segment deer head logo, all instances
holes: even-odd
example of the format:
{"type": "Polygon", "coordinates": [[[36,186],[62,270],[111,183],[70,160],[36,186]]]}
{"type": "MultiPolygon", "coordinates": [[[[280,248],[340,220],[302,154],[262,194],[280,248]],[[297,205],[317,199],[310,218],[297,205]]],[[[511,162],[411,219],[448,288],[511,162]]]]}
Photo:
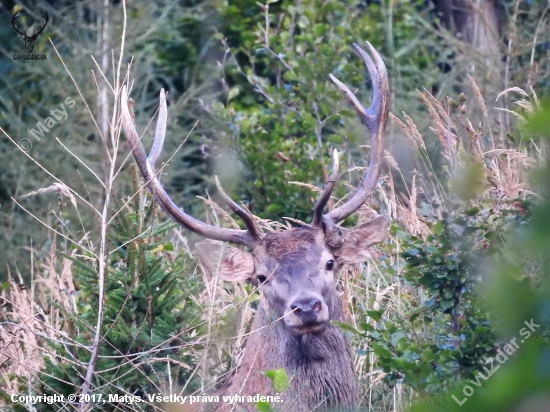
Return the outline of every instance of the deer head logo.
{"type": "Polygon", "coordinates": [[[16,12],[12,18],[12,26],[16,32],[20,34],[26,44],[27,53],[32,53],[36,39],[42,32],[46,26],[49,20],[49,17],[47,13],[43,13],[44,21],[41,28],[37,30],[37,29],[33,30],[33,34],[29,36],[26,29],[24,32],[19,30],[19,26],[17,20],[19,16],[19,12],[16,12]]]}

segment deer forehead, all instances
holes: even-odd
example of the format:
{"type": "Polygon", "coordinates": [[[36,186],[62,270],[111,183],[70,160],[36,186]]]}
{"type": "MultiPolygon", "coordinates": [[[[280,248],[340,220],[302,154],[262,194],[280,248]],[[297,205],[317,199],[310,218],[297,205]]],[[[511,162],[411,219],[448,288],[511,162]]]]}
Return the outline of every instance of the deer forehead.
{"type": "Polygon", "coordinates": [[[330,259],[332,255],[325,242],[325,235],[321,229],[305,227],[288,231],[268,234],[258,243],[254,249],[254,254],[257,265],[257,269],[275,270],[276,268],[283,269],[295,266],[304,266],[309,267],[323,265],[322,261],[330,259]]]}

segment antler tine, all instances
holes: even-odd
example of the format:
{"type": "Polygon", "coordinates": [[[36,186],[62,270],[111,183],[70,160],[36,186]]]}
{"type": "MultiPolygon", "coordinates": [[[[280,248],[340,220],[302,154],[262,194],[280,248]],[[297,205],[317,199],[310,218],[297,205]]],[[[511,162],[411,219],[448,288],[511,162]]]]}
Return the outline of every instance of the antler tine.
{"type": "MultiPolygon", "coordinates": [[[[200,235],[210,239],[225,241],[250,247],[254,246],[256,239],[250,231],[246,230],[227,229],[207,224],[192,217],[179,208],[168,195],[157,177],[155,176],[154,167],[148,158],[141,142],[128,108],[128,99],[127,86],[124,84],[121,95],[122,127],[130,143],[134,157],[144,179],[149,189],[154,195],[161,207],[176,221],[190,230],[200,235]]],[[[157,130],[160,134],[156,133],[155,142],[150,156],[151,160],[156,160],[161,149],[166,127],[166,123],[157,126],[157,130]]],[[[161,91],[161,111],[163,110],[162,105],[166,103],[161,91]]],[[[158,117],[163,117],[160,113],[158,117]]]]}
{"type": "Polygon", "coordinates": [[[254,218],[249,212],[241,207],[229,196],[227,194],[223,188],[220,183],[217,174],[215,177],[215,183],[218,190],[224,201],[229,208],[243,220],[247,229],[251,234],[253,238],[258,239],[261,237],[261,231],[254,218]]]}
{"type": "Polygon", "coordinates": [[[390,99],[390,91],[387,70],[381,57],[370,43],[366,42],[368,48],[373,59],[356,44],[352,44],[362,58],[368,70],[373,82],[373,91],[374,95],[371,107],[367,109],[363,106],[347,86],[330,74],[330,77],[340,90],[344,92],[367,127],[371,135],[371,157],[367,173],[361,185],[352,198],[342,205],[322,217],[325,221],[329,220],[333,223],[338,223],[357,211],[365,202],[375,188],[379,177],[382,163],[383,147],[383,140],[389,111],[390,99]]]}
{"type": "Polygon", "coordinates": [[[314,208],[314,215],[312,224],[317,227],[321,224],[323,216],[323,210],[330,198],[333,190],[338,179],[339,169],[339,161],[338,154],[336,149],[334,149],[333,152],[332,170],[327,182],[324,190],[320,196],[314,208]]]}
{"type": "Polygon", "coordinates": [[[43,31],[47,24],[49,20],[49,15],[45,12],[44,11],[43,16],[45,19],[45,21],[42,26],[37,32],[36,28],[34,31],[33,29],[33,34],[31,37],[31,38],[36,39],[37,36],[43,31]]]}
{"type": "Polygon", "coordinates": [[[166,94],[163,87],[160,92],[159,99],[159,110],[154,140],[148,159],[154,171],[157,160],[159,157],[162,150],[163,145],[165,136],[167,123],[167,113],[166,94]]]}
{"type": "Polygon", "coordinates": [[[19,11],[15,13],[12,18],[12,26],[16,32],[20,34],[21,35],[26,36],[26,30],[23,32],[19,31],[19,27],[17,24],[17,20],[19,17],[20,12],[19,11]]]}

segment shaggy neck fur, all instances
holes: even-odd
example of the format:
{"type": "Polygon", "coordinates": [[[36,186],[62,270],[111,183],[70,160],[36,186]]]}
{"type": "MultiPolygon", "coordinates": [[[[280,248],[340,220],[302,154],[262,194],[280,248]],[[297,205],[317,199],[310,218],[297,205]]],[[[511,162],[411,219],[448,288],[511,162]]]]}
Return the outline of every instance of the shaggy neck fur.
{"type": "MultiPolygon", "coordinates": [[[[242,364],[228,387],[223,392],[228,395],[238,394],[248,396],[259,394],[268,395],[273,394],[271,381],[262,374],[265,370],[284,368],[290,379],[290,387],[281,395],[284,402],[272,405],[276,410],[289,411],[352,410],[358,406],[359,390],[354,368],[351,349],[339,328],[329,324],[323,333],[296,336],[287,331],[282,320],[273,323],[266,308],[261,304],[251,330],[261,330],[252,334],[244,354],[242,364]]],[[[336,292],[330,310],[332,320],[342,320],[342,304],[336,292]]],[[[241,404],[245,409],[255,410],[254,404],[241,404]]]]}

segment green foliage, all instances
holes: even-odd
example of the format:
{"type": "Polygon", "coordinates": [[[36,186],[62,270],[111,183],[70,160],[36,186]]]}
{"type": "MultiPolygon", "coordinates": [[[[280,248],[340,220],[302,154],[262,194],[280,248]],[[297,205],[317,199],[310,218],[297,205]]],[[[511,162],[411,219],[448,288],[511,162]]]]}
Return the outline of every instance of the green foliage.
{"type": "Polygon", "coordinates": [[[528,218],[528,203],[517,199],[510,208],[503,208],[498,212],[489,207],[482,210],[478,207],[473,207],[466,211],[443,212],[443,219],[432,224],[432,233],[423,239],[413,236],[408,236],[401,232],[403,252],[402,256],[406,261],[405,279],[414,285],[422,286],[427,295],[425,305],[433,310],[450,314],[455,321],[463,310],[471,308],[470,300],[474,295],[475,284],[479,277],[479,269],[489,252],[498,250],[502,243],[502,232],[508,229],[509,224],[523,224],[528,218]]]}
{"type": "MultiPolygon", "coordinates": [[[[95,394],[103,394],[103,400],[108,400],[108,394],[135,395],[144,398],[146,393],[157,393],[169,378],[182,386],[190,379],[192,360],[189,352],[184,349],[188,344],[200,312],[192,296],[198,291],[199,281],[192,275],[192,268],[188,267],[182,255],[172,260],[172,245],[161,242],[160,238],[173,224],[155,225],[154,209],[144,210],[137,203],[133,212],[117,214],[109,236],[110,248],[109,267],[105,282],[104,317],[102,322],[100,347],[94,380],[95,394]],[[154,231],[144,230],[152,225],[154,231]]],[[[66,396],[79,391],[87,370],[97,317],[99,298],[97,270],[82,259],[74,259],[75,278],[79,291],[75,297],[77,303],[75,312],[63,313],[67,318],[66,326],[74,340],[74,347],[50,342],[58,355],[47,360],[42,376],[44,394],[62,394],[66,396]]],[[[102,410],[120,409],[130,405],[107,403],[102,410]]]]}
{"type": "MultiPolygon", "coordinates": [[[[280,368],[275,370],[269,370],[264,372],[265,376],[271,379],[273,391],[278,394],[286,391],[289,385],[289,378],[284,368],[280,368]]],[[[258,411],[263,412],[271,412],[274,410],[270,403],[265,401],[260,401],[256,404],[258,411]]]]}
{"type": "Polygon", "coordinates": [[[424,239],[409,235],[396,226],[392,229],[400,240],[401,255],[405,263],[403,275],[409,285],[419,289],[420,306],[401,317],[382,319],[383,311],[364,310],[364,321],[359,323],[358,329],[343,324],[344,329],[367,341],[386,376],[386,382],[403,382],[425,395],[434,395],[447,390],[458,382],[475,379],[477,373],[483,371],[488,359],[496,355],[498,343],[490,313],[483,309],[482,298],[479,294],[482,270],[488,257],[503,253],[503,233],[513,227],[525,225],[530,217],[526,203],[517,200],[510,209],[503,208],[498,212],[488,207],[482,209],[475,207],[463,212],[458,209],[449,213],[443,212],[444,219],[435,221],[432,227],[432,233],[424,239]]]}
{"type": "MultiPolygon", "coordinates": [[[[357,122],[355,114],[350,107],[341,103],[342,97],[327,75],[331,73],[351,86],[369,83],[363,63],[353,50],[352,43],[368,40],[383,54],[388,53],[382,39],[385,22],[384,9],[375,4],[367,8],[358,7],[354,1],[326,2],[309,0],[299,3],[282,1],[260,7],[249,2],[229,5],[220,12],[228,21],[226,47],[235,56],[226,69],[226,103],[212,106],[212,111],[219,119],[219,127],[225,127],[224,149],[233,155],[242,168],[247,184],[239,184],[239,198],[246,202],[254,213],[262,217],[277,220],[282,216],[289,216],[309,222],[316,193],[288,182],[301,182],[322,186],[327,180],[332,146],[349,153],[347,166],[364,163],[364,154],[357,152],[357,146],[368,142],[367,131],[357,122]],[[234,13],[242,10],[238,19],[234,13]]],[[[392,23],[396,29],[395,47],[405,44],[417,29],[410,18],[416,11],[414,2],[401,2],[394,12],[392,23]]],[[[422,46],[410,49],[406,59],[421,66],[430,62],[422,46]]],[[[349,181],[355,184],[364,172],[349,175],[349,181]]],[[[360,92],[359,96],[368,104],[371,92],[360,92]]],[[[396,89],[398,94],[406,94],[408,90],[396,89]]],[[[338,195],[343,196],[345,192],[341,189],[338,195]]]]}
{"type": "Polygon", "coordinates": [[[279,393],[283,392],[287,389],[289,384],[289,380],[288,376],[286,372],[283,368],[280,368],[276,370],[269,370],[264,373],[266,376],[272,380],[273,388],[275,392],[279,393]]]}
{"type": "MultiPolygon", "coordinates": [[[[550,208],[550,202],[546,199],[533,208],[530,219],[515,226],[504,239],[498,253],[494,253],[485,268],[488,273],[478,288],[484,297],[484,307],[491,315],[493,326],[501,343],[501,350],[509,348],[515,341],[516,349],[508,356],[497,357],[492,366],[488,365],[484,372],[485,378],[478,375],[475,379],[463,380],[453,385],[453,390],[421,403],[412,408],[413,412],[459,411],[490,412],[540,410],[548,409],[548,389],[550,385],[550,372],[548,358],[550,351],[550,318],[548,307],[550,300],[550,239],[548,227],[550,208]]],[[[548,137],[548,129],[541,129],[539,124],[550,117],[550,107],[543,108],[526,126],[526,130],[537,131],[540,135],[548,137]]],[[[537,174],[544,193],[549,192],[550,163],[547,156],[547,166],[537,174]]]]}

